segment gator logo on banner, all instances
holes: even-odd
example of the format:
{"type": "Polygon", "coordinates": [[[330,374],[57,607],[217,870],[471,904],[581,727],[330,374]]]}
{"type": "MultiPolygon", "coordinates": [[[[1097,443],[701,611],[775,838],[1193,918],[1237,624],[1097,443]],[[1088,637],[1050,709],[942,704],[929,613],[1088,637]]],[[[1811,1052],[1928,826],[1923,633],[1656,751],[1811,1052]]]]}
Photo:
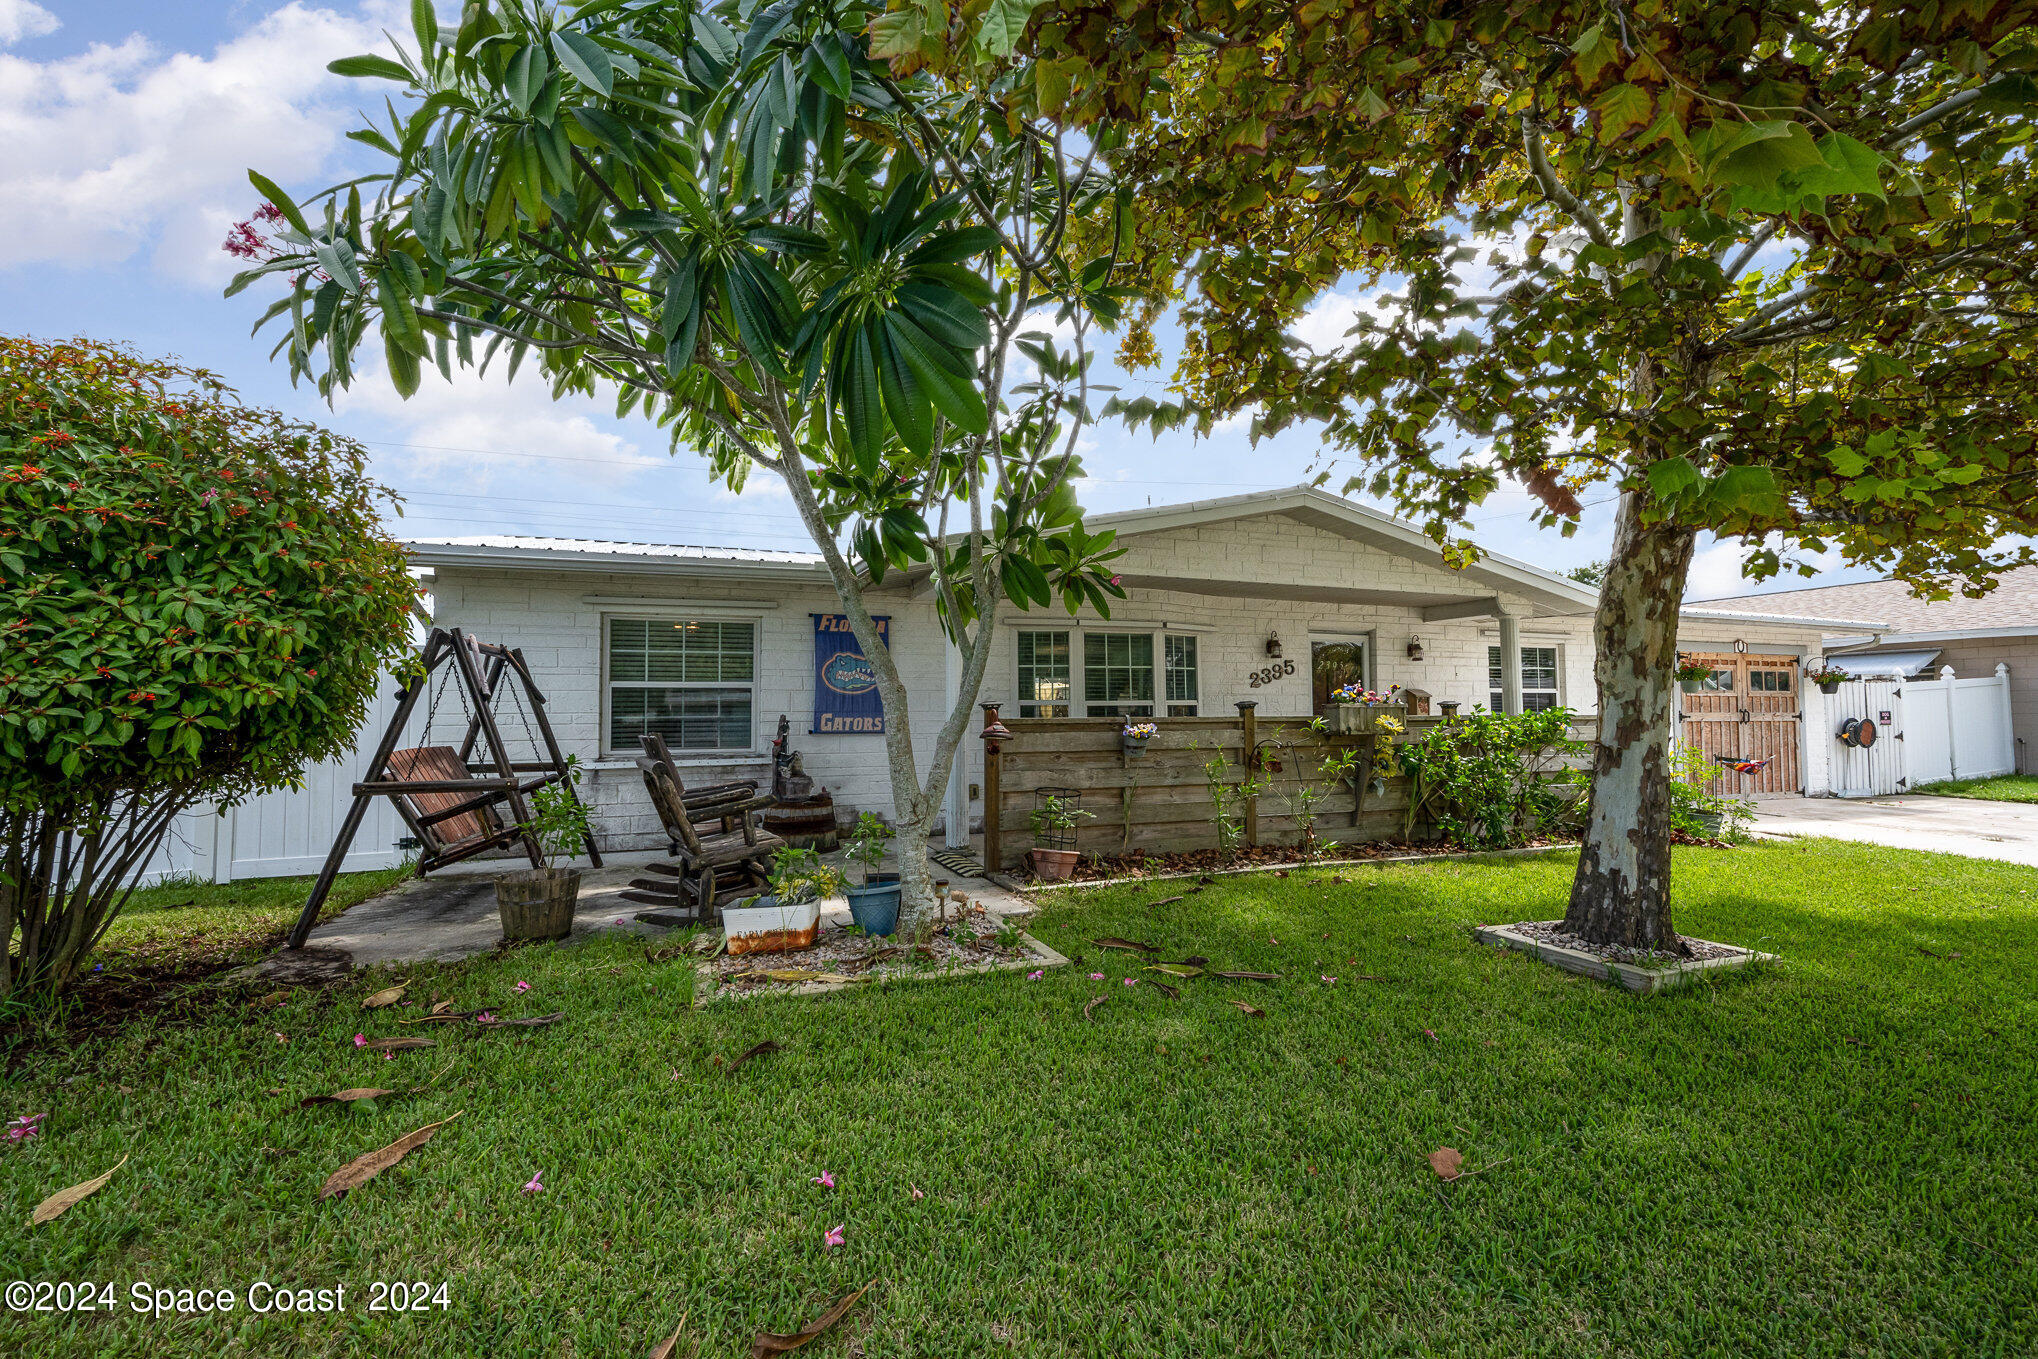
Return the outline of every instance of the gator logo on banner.
{"type": "MultiPolygon", "coordinates": [[[[846,615],[814,614],[815,704],[812,734],[882,734],[885,729],[883,708],[871,662],[861,651],[846,615]]],[[[881,637],[889,647],[889,617],[873,617],[881,637]]]]}

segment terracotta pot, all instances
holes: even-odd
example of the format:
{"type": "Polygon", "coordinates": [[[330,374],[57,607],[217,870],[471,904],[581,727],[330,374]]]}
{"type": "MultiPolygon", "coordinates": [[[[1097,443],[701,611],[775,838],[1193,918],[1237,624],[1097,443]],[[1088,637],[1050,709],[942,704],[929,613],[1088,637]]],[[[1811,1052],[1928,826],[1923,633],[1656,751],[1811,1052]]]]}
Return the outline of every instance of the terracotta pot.
{"type": "Polygon", "coordinates": [[[508,941],[546,940],[567,937],[571,932],[581,879],[578,869],[531,869],[499,875],[495,883],[503,936],[508,941]]]}
{"type": "Polygon", "coordinates": [[[1035,876],[1045,880],[1066,880],[1072,875],[1079,858],[1078,850],[1049,849],[1036,847],[1030,850],[1030,860],[1035,876]]]}

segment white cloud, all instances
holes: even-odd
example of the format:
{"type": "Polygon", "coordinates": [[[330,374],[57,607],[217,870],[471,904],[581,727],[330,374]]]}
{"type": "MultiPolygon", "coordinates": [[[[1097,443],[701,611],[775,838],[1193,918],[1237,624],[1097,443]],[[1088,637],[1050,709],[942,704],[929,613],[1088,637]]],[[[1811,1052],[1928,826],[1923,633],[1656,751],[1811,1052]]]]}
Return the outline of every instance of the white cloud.
{"type": "Polygon", "coordinates": [[[54,14],[29,0],[0,0],[0,46],[8,45],[26,38],[38,37],[53,32],[60,26],[60,22],[54,14]]]}
{"type": "Polygon", "coordinates": [[[1384,289],[1373,293],[1357,294],[1331,291],[1318,296],[1288,330],[1292,336],[1319,353],[1335,353],[1350,347],[1352,342],[1348,335],[1361,316],[1366,315],[1377,321],[1393,316],[1398,309],[1398,294],[1384,289]]]}
{"type": "MultiPolygon", "coordinates": [[[[1701,604],[1708,599],[1752,594],[1768,589],[1802,587],[1806,582],[1792,572],[1781,578],[1755,579],[1743,576],[1743,562],[1753,549],[1737,540],[1715,542],[1698,550],[1694,555],[1688,576],[1685,594],[1686,601],[1701,604]]],[[[1828,549],[1820,553],[1792,552],[1789,559],[1806,561],[1822,574],[1844,568],[1845,559],[1837,549],[1828,549]]],[[[1781,535],[1769,535],[1764,544],[1771,549],[1781,551],[1786,547],[1781,535]]]]}
{"type": "Polygon", "coordinates": [[[419,391],[407,401],[399,395],[379,365],[337,396],[333,406],[337,415],[376,417],[396,427],[402,446],[387,454],[413,476],[430,479],[442,488],[478,491],[501,477],[543,476],[557,485],[614,487],[650,469],[668,466],[671,459],[642,450],[635,442],[598,423],[613,409],[613,401],[571,396],[555,402],[548,386],[533,370],[511,383],[499,368],[487,376],[456,367],[450,383],[428,368],[419,391]],[[506,453],[542,455],[533,457],[505,457],[506,453]]]}
{"type": "MultiPolygon", "coordinates": [[[[39,63],[0,52],[0,184],[0,266],[118,261],[152,245],[155,266],[181,281],[207,285],[230,277],[235,263],[219,249],[231,222],[246,217],[258,198],[245,175],[251,165],[288,188],[323,184],[370,94],[361,83],[329,75],[324,66],[335,57],[386,47],[382,20],[394,18],[393,0],[369,0],[363,9],[347,15],[293,0],[206,55],[162,52],[140,34],[39,63]]],[[[15,24],[30,33],[43,12],[18,0],[0,0],[0,38],[15,24]]]]}

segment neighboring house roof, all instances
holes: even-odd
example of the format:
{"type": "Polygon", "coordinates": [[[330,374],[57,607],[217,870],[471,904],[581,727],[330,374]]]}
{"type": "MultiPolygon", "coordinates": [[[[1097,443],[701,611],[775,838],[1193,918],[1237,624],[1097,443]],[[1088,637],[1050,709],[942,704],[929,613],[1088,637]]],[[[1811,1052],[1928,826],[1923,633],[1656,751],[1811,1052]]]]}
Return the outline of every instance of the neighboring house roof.
{"type": "Polygon", "coordinates": [[[1882,642],[1922,642],[1980,635],[2015,635],[2038,631],[2038,566],[2025,566],[2002,573],[1994,589],[1978,599],[1959,594],[1943,600],[1920,599],[1906,582],[1889,579],[1704,601],[1701,607],[1726,607],[1753,613],[1817,614],[1832,617],[1872,617],[1882,620],[1879,626],[1850,628],[1839,631],[1878,633],[1882,642]]]}
{"type": "Polygon", "coordinates": [[[718,546],[644,543],[513,535],[477,535],[451,538],[410,540],[403,545],[413,565],[421,567],[541,568],[582,571],[609,571],[647,565],[691,574],[786,575],[826,578],[819,553],[718,546]]]}

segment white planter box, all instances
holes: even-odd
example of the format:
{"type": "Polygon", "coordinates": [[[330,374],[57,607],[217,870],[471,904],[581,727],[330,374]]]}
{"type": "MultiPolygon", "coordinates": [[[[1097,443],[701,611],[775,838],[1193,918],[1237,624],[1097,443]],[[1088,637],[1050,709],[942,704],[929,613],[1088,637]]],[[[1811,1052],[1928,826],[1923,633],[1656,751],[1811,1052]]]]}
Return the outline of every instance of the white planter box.
{"type": "Polygon", "coordinates": [[[812,901],[790,905],[730,907],[723,910],[723,922],[730,952],[734,955],[795,950],[811,947],[817,938],[820,916],[824,906],[845,905],[839,898],[828,902],[812,901]]]}

